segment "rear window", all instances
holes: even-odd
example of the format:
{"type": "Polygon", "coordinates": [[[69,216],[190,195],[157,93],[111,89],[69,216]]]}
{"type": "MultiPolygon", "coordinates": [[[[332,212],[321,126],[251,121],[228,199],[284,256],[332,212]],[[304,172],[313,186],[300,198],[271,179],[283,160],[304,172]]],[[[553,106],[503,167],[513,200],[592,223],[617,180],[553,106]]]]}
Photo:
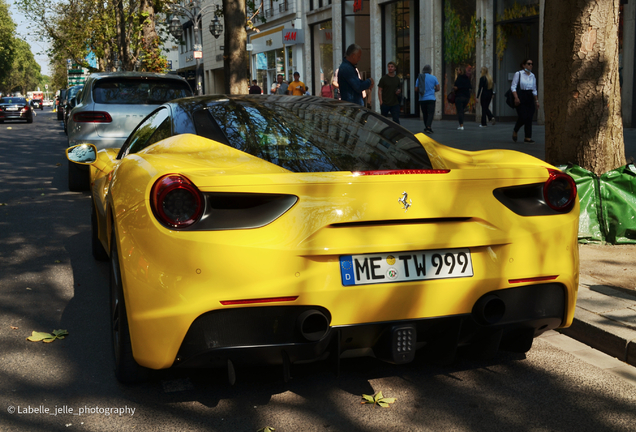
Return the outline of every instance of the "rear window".
{"type": "Polygon", "coordinates": [[[94,101],[99,104],[141,104],[160,105],[174,99],[191,96],[192,92],[186,82],[168,79],[164,80],[160,79],[152,79],[142,78],[136,79],[114,78],[108,78],[96,82],[93,88],[93,93],[94,101]]]}
{"type": "Polygon", "coordinates": [[[79,86],[77,87],[73,87],[68,90],[68,98],[70,99],[76,96],[78,92],[79,92],[82,90],[83,86],[79,86]]]}
{"type": "Polygon", "coordinates": [[[366,171],[370,170],[431,169],[431,164],[425,149],[412,133],[372,112],[347,104],[317,103],[314,98],[310,101],[287,102],[239,102],[225,101],[212,104],[194,113],[195,126],[199,135],[216,140],[294,172],[366,171]]]}
{"type": "Polygon", "coordinates": [[[15,97],[6,97],[0,99],[0,103],[22,104],[26,104],[27,103],[25,98],[15,97]]]}

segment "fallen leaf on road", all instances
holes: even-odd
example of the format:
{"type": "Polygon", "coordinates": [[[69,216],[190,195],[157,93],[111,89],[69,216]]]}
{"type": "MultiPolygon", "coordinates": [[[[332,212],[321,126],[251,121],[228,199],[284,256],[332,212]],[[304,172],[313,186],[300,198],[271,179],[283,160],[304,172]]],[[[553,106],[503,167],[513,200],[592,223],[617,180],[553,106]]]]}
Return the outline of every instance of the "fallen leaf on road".
{"type": "Polygon", "coordinates": [[[371,404],[378,405],[381,407],[390,407],[389,403],[394,403],[396,400],[396,398],[384,398],[381,391],[374,396],[362,394],[362,400],[361,404],[371,404]]]}
{"type": "Polygon", "coordinates": [[[275,429],[271,427],[267,426],[265,427],[260,429],[256,432],[271,432],[275,431],[275,429]]]}
{"type": "Polygon", "coordinates": [[[64,339],[68,335],[68,331],[60,329],[61,330],[54,330],[52,334],[44,332],[40,332],[32,331],[32,335],[26,339],[30,341],[37,342],[41,341],[46,343],[50,343],[57,339],[64,339]]]}

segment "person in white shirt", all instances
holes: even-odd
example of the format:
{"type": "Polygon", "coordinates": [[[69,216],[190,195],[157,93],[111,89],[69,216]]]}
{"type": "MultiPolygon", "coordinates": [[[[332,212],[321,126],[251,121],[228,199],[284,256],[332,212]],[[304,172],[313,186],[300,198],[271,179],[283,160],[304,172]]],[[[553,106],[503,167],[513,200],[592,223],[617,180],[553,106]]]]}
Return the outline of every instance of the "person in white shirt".
{"type": "Polygon", "coordinates": [[[539,107],[536,78],[532,72],[533,66],[533,60],[527,59],[519,65],[523,68],[514,75],[511,86],[511,91],[514,97],[514,101],[518,115],[517,121],[515,125],[512,137],[513,141],[517,142],[517,134],[521,127],[524,126],[524,143],[535,143],[532,139],[532,124],[534,113],[539,107]]]}

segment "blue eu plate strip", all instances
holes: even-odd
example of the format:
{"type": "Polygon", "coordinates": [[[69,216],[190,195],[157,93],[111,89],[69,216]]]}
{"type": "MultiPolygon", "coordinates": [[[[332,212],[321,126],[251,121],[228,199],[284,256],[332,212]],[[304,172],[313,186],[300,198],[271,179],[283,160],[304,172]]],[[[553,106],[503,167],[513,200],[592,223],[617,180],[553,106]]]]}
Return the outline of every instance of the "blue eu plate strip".
{"type": "Polygon", "coordinates": [[[343,286],[348,286],[355,285],[355,282],[353,268],[352,256],[340,256],[341,277],[343,286]]]}

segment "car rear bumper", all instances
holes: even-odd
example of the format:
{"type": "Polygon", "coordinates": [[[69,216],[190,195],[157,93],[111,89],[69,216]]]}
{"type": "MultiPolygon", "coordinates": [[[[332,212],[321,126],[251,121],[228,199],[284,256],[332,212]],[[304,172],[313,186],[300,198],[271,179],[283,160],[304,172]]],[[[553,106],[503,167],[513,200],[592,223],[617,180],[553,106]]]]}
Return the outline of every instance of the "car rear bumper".
{"type": "Polygon", "coordinates": [[[28,120],[32,118],[32,117],[31,113],[9,112],[3,112],[5,113],[0,113],[0,120],[28,120]]]}
{"type": "Polygon", "coordinates": [[[533,338],[562,324],[565,316],[566,290],[563,285],[554,283],[524,286],[488,293],[477,301],[471,313],[454,316],[372,323],[344,326],[329,326],[330,313],[323,308],[308,306],[278,306],[232,309],[209,312],[198,317],[191,325],[180,348],[173,366],[186,367],[223,367],[230,361],[235,364],[280,364],[320,360],[332,356],[341,357],[369,355],[391,363],[408,363],[414,359],[416,351],[421,349],[428,356],[452,359],[459,347],[472,345],[481,350],[510,349],[516,351],[525,351],[530,348],[533,338]]]}

